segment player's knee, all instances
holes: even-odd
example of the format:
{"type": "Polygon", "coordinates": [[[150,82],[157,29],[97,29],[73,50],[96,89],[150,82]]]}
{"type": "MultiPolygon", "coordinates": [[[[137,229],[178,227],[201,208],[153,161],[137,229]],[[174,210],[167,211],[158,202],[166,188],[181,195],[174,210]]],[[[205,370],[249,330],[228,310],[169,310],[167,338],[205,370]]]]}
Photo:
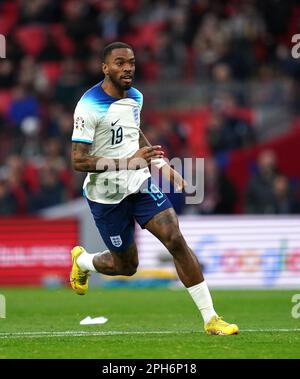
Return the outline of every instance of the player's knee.
{"type": "Polygon", "coordinates": [[[181,251],[184,247],[186,244],[184,239],[179,229],[174,229],[176,230],[172,230],[167,236],[165,240],[165,244],[167,248],[171,254],[175,254],[177,251],[181,251]]]}

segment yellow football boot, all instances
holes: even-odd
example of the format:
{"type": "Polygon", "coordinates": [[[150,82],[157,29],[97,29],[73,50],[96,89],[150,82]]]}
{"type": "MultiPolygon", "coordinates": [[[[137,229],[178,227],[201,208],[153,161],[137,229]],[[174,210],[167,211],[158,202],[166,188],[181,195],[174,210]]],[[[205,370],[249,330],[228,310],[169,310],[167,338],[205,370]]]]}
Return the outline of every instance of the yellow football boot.
{"type": "Polygon", "coordinates": [[[230,324],[226,322],[222,319],[222,317],[217,316],[213,316],[209,321],[204,327],[205,333],[211,335],[223,335],[221,336],[238,334],[239,333],[239,329],[237,325],[235,324],[230,324]]]}
{"type": "Polygon", "coordinates": [[[80,246],[76,246],[71,250],[72,260],[72,269],[70,275],[70,282],[73,289],[78,295],[83,295],[87,292],[88,288],[88,282],[89,272],[87,271],[82,271],[79,267],[77,263],[77,259],[85,250],[84,248],[80,246]]]}

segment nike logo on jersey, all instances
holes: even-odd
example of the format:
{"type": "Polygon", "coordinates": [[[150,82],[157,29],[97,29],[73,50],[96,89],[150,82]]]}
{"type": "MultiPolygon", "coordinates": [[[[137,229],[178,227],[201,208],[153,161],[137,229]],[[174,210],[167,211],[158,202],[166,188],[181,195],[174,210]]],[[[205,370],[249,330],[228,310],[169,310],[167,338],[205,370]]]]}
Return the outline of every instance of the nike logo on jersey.
{"type": "Polygon", "coordinates": [[[112,122],[111,121],[111,126],[117,125],[115,124],[121,119],[116,120],[118,121],[112,122]]]}
{"type": "Polygon", "coordinates": [[[168,199],[164,199],[161,203],[157,203],[158,208],[159,207],[168,199]]]}

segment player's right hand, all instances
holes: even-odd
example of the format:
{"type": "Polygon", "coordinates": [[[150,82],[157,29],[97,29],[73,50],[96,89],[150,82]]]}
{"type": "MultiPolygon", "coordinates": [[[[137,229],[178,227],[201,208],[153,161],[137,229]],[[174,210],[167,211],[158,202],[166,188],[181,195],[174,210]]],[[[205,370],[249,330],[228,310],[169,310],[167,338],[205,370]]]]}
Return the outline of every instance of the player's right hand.
{"type": "Polygon", "coordinates": [[[143,147],[136,151],[136,152],[133,156],[128,159],[128,169],[135,170],[142,168],[144,168],[151,164],[151,159],[163,158],[164,157],[164,153],[161,149],[161,145],[154,145],[156,146],[147,147],[143,147]]]}

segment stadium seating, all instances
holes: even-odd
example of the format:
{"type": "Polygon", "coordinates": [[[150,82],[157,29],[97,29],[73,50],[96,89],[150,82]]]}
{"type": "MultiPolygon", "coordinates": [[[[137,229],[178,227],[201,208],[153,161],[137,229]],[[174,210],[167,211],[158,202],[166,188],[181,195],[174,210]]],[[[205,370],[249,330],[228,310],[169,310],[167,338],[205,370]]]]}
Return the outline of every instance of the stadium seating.
{"type": "Polygon", "coordinates": [[[12,97],[11,91],[4,90],[0,90],[0,114],[5,115],[6,115],[9,109],[12,97]]]}
{"type": "MultiPolygon", "coordinates": [[[[195,2],[153,2],[149,8],[149,2],[127,0],[120,2],[89,1],[84,3],[66,0],[60,2],[38,1],[30,8],[25,1],[3,0],[0,4],[0,34],[7,36],[9,47],[10,72],[4,65],[0,73],[2,81],[8,89],[0,88],[0,129],[1,135],[8,130],[12,133],[1,142],[0,168],[5,171],[8,157],[17,150],[23,160],[33,160],[37,167],[43,161],[46,148],[44,140],[55,138],[65,146],[58,154],[66,168],[62,180],[69,199],[81,195],[81,182],[70,168],[68,144],[72,130],[72,115],[77,97],[98,79],[97,74],[89,66],[89,60],[99,56],[104,45],[111,42],[104,32],[101,20],[107,11],[113,19],[112,36],[133,46],[137,59],[137,86],[144,94],[143,118],[153,129],[152,140],[161,144],[159,124],[164,117],[185,125],[187,132],[184,149],[189,157],[206,157],[217,154],[210,144],[207,131],[210,122],[212,110],[219,106],[220,91],[230,91],[236,102],[234,110],[222,109],[228,118],[233,117],[246,124],[256,132],[269,131],[268,136],[272,138],[272,121],[256,127],[263,113],[270,115],[277,104],[286,103],[286,129],[281,132],[288,131],[293,114],[299,113],[298,86],[299,73],[298,64],[275,48],[277,43],[287,54],[291,46],[291,35],[298,33],[300,6],[294,2],[287,2],[285,20],[277,20],[276,15],[270,14],[265,2],[258,4],[250,2],[254,12],[248,12],[234,0],[219,3],[220,9],[217,13],[212,1],[203,6],[195,2]],[[25,97],[35,99],[40,132],[23,147],[24,134],[21,127],[7,116],[12,100],[12,91],[16,85],[22,89],[25,97]],[[59,97],[60,87],[75,81],[74,101],[70,96],[59,97]],[[87,33],[72,27],[72,16],[80,25],[80,20],[92,26],[87,33]],[[227,77],[216,77],[214,68],[219,65],[226,66],[227,77]],[[207,41],[202,39],[208,26],[219,43],[214,46],[215,40],[207,41]],[[168,81],[178,83],[177,90],[168,95],[168,81]],[[64,62],[68,62],[72,57],[72,64],[64,71],[64,62]],[[183,105],[183,110],[177,108],[177,102],[183,105]],[[238,55],[235,50],[237,43],[239,47],[238,55]],[[244,75],[241,82],[238,73],[244,75]],[[37,163],[35,154],[41,158],[37,163]],[[232,32],[224,33],[225,29],[232,32]],[[73,37],[79,34],[80,38],[73,37]]],[[[248,164],[257,156],[260,146],[247,147],[235,151],[224,151],[216,157],[232,178],[242,198],[249,173],[248,164]]],[[[292,133],[279,142],[278,152],[284,173],[291,176],[297,175],[298,165],[293,161],[288,164],[283,151],[289,156],[293,151],[287,148],[286,138],[294,143],[292,133]]],[[[174,130],[169,147],[171,156],[176,156],[180,139],[174,130]]],[[[277,149],[276,140],[267,142],[277,149]]],[[[278,131],[282,127],[278,119],[278,131]]],[[[101,76],[99,63],[99,81],[101,76]]]]}
{"type": "Polygon", "coordinates": [[[45,42],[45,37],[46,29],[44,26],[34,25],[27,25],[18,28],[16,32],[16,37],[18,41],[28,55],[37,56],[41,52],[45,42]]]}
{"type": "Polygon", "coordinates": [[[57,81],[61,71],[61,63],[59,62],[44,62],[42,63],[41,64],[41,68],[51,85],[55,85],[57,81]]]}

